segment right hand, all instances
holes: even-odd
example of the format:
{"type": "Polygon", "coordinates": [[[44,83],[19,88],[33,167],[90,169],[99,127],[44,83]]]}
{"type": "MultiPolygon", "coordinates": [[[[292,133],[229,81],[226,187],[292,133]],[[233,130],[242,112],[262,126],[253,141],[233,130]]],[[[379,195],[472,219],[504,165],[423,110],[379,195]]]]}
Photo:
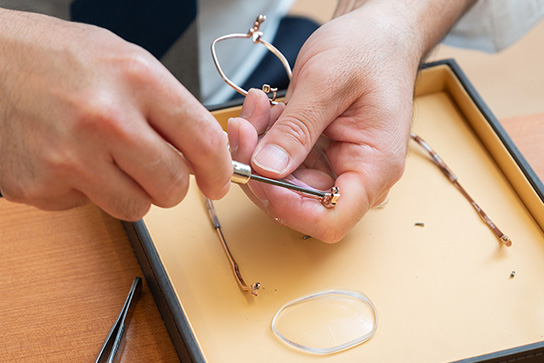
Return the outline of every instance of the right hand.
{"type": "Polygon", "coordinates": [[[213,117],[150,53],[135,45],[125,41],[108,31],[94,26],[68,22],[41,15],[0,9],[0,138],[0,191],[9,200],[30,204],[42,209],[53,210],[67,209],[91,201],[116,218],[136,221],[147,212],[151,204],[167,208],[178,204],[187,192],[190,172],[194,173],[199,187],[208,198],[219,199],[229,189],[232,166],[224,133],[213,117]]]}

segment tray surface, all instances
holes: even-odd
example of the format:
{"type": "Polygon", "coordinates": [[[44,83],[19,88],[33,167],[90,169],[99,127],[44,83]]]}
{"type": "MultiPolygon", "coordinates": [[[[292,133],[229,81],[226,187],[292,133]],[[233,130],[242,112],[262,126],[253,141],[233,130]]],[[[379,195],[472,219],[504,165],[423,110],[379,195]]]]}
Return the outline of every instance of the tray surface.
{"type": "Polygon", "coordinates": [[[207,216],[200,194],[193,182],[186,199],[177,207],[170,209],[153,208],[143,220],[205,359],[211,362],[234,358],[238,361],[314,361],[316,356],[295,351],[274,338],[270,325],[275,312],[286,302],[309,293],[336,288],[361,291],[373,301],[378,313],[378,328],[374,337],[367,342],[349,350],[320,359],[335,361],[393,362],[416,356],[418,362],[453,361],[544,340],[544,235],[540,225],[544,216],[542,202],[511,159],[483,118],[473,115],[462,105],[464,96],[454,96],[456,84],[441,80],[450,71],[431,69],[423,77],[438,86],[423,86],[416,99],[413,130],[431,145],[458,176],[461,183],[493,220],[514,241],[511,249],[501,245],[468,202],[415,143],[410,144],[405,175],[392,189],[385,207],[371,210],[341,243],[328,245],[276,224],[265,216],[235,185],[224,199],[215,203],[225,236],[247,283],[261,282],[262,287],[258,297],[250,297],[240,291],[231,272],[230,266],[207,216]]]}

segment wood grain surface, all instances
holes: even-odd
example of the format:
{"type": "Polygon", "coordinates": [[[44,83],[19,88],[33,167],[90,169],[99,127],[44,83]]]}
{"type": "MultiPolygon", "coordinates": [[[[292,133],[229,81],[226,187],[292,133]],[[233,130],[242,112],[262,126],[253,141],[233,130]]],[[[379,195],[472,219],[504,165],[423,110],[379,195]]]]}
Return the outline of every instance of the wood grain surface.
{"type": "MultiPolygon", "coordinates": [[[[10,203],[0,197],[0,362],[94,362],[111,327],[120,312],[134,277],[143,276],[120,222],[105,214],[93,205],[62,212],[44,212],[28,206],[10,203]]],[[[126,333],[124,348],[121,354],[121,362],[177,362],[178,358],[147,286],[144,282],[142,294],[126,333]]]]}
{"type": "Polygon", "coordinates": [[[514,141],[519,149],[541,180],[544,180],[544,113],[539,113],[526,116],[508,118],[501,121],[503,126],[514,141]]]}

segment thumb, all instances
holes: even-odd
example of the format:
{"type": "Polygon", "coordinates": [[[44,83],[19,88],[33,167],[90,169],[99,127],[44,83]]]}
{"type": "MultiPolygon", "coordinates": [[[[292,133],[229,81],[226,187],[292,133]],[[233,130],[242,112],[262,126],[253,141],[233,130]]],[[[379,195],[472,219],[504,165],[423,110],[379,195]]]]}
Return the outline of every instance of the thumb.
{"type": "Polygon", "coordinates": [[[292,96],[281,115],[258,144],[252,156],[252,166],[259,173],[269,177],[282,178],[294,171],[304,162],[316,141],[330,122],[337,117],[326,100],[317,100],[313,94],[299,88],[299,92],[293,92],[292,96]]]}

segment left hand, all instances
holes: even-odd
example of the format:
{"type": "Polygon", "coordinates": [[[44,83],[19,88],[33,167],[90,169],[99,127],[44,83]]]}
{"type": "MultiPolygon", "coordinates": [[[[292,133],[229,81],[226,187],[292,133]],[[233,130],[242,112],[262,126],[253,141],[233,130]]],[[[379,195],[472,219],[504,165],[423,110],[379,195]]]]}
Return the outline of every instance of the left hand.
{"type": "Polygon", "coordinates": [[[322,134],[332,141],[325,152],[337,178],[335,184],[340,190],[341,196],[335,208],[324,208],[319,201],[285,189],[250,182],[249,190],[251,198],[276,221],[323,241],[332,243],[341,240],[369,209],[383,202],[390,189],[403,175],[412,116],[414,84],[420,60],[456,19],[468,2],[455,4],[446,2],[439,7],[435,0],[413,1],[385,1],[363,1],[360,7],[327,23],[314,32],[301,49],[294,68],[292,81],[286,97],[286,105],[270,109],[264,94],[257,91],[251,91],[244,104],[241,117],[230,121],[228,130],[234,159],[251,164],[257,173],[276,179],[284,178],[297,170],[322,134]],[[261,140],[256,135],[265,133],[261,140]]]}

